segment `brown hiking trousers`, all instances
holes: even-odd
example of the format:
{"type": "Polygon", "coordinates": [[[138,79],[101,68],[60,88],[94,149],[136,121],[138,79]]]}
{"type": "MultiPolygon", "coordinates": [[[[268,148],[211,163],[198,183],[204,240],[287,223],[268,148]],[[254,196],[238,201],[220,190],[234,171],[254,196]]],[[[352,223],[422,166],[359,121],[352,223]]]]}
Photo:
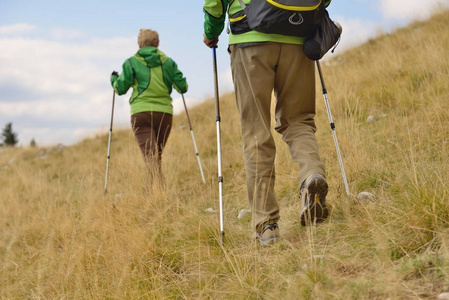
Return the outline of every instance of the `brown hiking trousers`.
{"type": "Polygon", "coordinates": [[[150,111],[148,112],[144,112],[133,114],[131,117],[131,125],[137,142],[139,146],[146,166],[150,176],[154,175],[162,177],[161,165],[162,153],[171,131],[173,116],[170,114],[159,112],[154,112],[150,111]]]}
{"type": "Polygon", "coordinates": [[[283,140],[288,146],[292,158],[299,166],[298,180],[299,185],[310,175],[316,173],[325,176],[325,168],[320,158],[318,145],[315,134],[316,128],[314,120],[315,112],[315,73],[314,62],[310,60],[303,54],[302,45],[269,42],[258,45],[241,47],[230,44],[231,66],[236,96],[236,101],[240,116],[246,173],[246,180],[249,203],[252,210],[252,223],[257,232],[266,221],[278,222],[279,217],[279,207],[274,190],[275,180],[275,161],[276,149],[271,129],[271,104],[273,89],[276,100],[275,109],[276,131],[282,135],[283,140]]]}

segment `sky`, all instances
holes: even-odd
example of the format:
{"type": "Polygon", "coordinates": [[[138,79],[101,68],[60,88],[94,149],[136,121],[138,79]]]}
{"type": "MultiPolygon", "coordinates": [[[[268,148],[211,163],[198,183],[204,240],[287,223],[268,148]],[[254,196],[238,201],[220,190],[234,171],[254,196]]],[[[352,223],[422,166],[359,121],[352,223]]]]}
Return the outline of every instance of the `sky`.
{"type": "MultiPolygon", "coordinates": [[[[70,145],[97,134],[108,133],[111,119],[113,91],[109,81],[111,72],[115,70],[119,72],[124,61],[138,50],[137,36],[141,27],[158,31],[160,39],[159,49],[176,61],[188,82],[190,90],[184,95],[188,107],[199,105],[206,100],[214,97],[214,79],[212,50],[203,44],[203,1],[172,0],[168,1],[145,0],[110,1],[92,0],[0,0],[0,130],[8,123],[12,123],[14,132],[18,134],[19,146],[28,146],[33,138],[38,146],[51,146],[59,143],[70,145]]],[[[449,8],[449,0],[333,0],[328,9],[331,18],[342,25],[343,31],[340,43],[334,54],[327,54],[325,60],[384,32],[390,32],[415,20],[424,20],[437,10],[449,8]]],[[[219,93],[233,92],[229,56],[226,51],[228,37],[225,31],[221,34],[217,54],[219,93]]],[[[130,128],[130,115],[128,101],[131,91],[124,95],[115,97],[114,128],[130,128]]],[[[174,90],[172,94],[175,114],[184,112],[181,95],[174,90]]]]}

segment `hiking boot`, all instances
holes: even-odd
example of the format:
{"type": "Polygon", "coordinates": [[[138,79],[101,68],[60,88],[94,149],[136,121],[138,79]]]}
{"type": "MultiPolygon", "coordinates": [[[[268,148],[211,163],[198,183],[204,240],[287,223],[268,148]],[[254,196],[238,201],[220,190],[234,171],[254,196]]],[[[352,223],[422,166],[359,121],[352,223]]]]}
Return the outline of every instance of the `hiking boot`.
{"type": "Polygon", "coordinates": [[[328,185],[325,179],[322,175],[318,174],[313,174],[306,179],[302,184],[300,190],[300,213],[300,221],[302,226],[310,225],[316,223],[320,223],[324,221],[329,215],[329,211],[325,203],[325,199],[328,192],[328,185]]]}
{"type": "Polygon", "coordinates": [[[260,243],[262,247],[265,247],[276,242],[280,240],[280,236],[278,224],[276,223],[272,223],[268,222],[270,223],[265,224],[261,232],[260,233],[256,233],[256,238],[260,243]]]}

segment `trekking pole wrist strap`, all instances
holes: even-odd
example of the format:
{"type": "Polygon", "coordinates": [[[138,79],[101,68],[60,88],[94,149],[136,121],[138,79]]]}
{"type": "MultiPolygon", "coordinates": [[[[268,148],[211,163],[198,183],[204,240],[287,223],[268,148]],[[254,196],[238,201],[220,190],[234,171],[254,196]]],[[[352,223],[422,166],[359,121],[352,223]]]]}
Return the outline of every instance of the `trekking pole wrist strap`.
{"type": "Polygon", "coordinates": [[[238,0],[243,10],[244,9],[246,8],[245,2],[244,4],[243,0],[238,0]]]}

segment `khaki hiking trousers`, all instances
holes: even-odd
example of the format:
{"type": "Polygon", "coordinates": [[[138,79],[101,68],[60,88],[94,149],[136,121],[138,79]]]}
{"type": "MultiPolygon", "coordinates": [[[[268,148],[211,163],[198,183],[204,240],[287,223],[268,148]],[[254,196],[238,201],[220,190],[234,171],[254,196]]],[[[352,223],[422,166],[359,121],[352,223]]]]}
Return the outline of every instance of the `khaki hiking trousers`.
{"type": "Polygon", "coordinates": [[[231,57],[231,66],[236,96],[236,101],[240,116],[246,174],[246,179],[248,198],[252,213],[252,223],[256,231],[260,231],[262,226],[268,221],[277,222],[279,218],[279,207],[274,190],[275,182],[275,161],[276,149],[271,130],[271,103],[273,89],[276,100],[275,107],[275,130],[282,135],[282,139],[288,146],[293,161],[299,164],[298,181],[300,185],[310,174],[318,173],[325,177],[325,167],[320,158],[318,145],[315,134],[316,128],[314,120],[315,112],[315,73],[314,62],[310,60],[304,55],[301,45],[268,42],[262,44],[240,48],[236,45],[231,45],[229,49],[231,57]]]}

